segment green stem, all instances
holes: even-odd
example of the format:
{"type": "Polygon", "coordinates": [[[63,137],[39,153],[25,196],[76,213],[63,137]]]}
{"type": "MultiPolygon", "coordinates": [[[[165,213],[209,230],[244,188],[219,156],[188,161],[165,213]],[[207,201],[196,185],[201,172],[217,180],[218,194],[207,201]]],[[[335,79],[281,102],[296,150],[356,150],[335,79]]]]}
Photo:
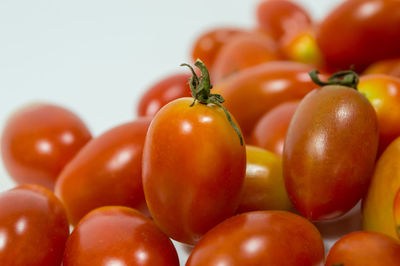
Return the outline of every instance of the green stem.
{"type": "Polygon", "coordinates": [[[318,70],[312,70],[309,74],[313,82],[320,86],[337,85],[346,86],[354,89],[357,90],[357,86],[359,82],[359,77],[355,71],[351,70],[341,71],[334,74],[330,77],[329,77],[327,82],[324,82],[320,80],[318,76],[319,72],[318,70]]]}

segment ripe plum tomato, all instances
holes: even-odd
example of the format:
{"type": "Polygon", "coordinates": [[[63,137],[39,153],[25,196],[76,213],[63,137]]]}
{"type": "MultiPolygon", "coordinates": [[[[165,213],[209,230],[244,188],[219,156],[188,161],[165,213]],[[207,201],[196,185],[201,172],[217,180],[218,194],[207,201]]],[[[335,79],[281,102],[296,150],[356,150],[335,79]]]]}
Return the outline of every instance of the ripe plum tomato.
{"type": "Polygon", "coordinates": [[[142,184],[142,174],[141,170],[142,160],[142,153],[146,134],[151,118],[142,118],[135,121],[123,124],[109,130],[90,141],[64,169],[61,173],[55,189],[56,193],[62,200],[65,204],[70,222],[74,225],[88,212],[98,207],[109,205],[120,205],[135,208],[146,214],[147,211],[142,184]]]}
{"type": "Polygon", "coordinates": [[[396,194],[393,206],[393,210],[395,221],[396,231],[399,237],[400,237],[400,189],[399,189],[396,194]]]}
{"type": "Polygon", "coordinates": [[[260,211],[256,212],[248,212],[230,218],[224,221],[206,233],[193,250],[186,265],[191,266],[226,265],[232,266],[253,265],[307,266],[321,265],[324,258],[324,248],[322,238],[315,226],[303,217],[288,212],[280,211],[260,211]]]}
{"type": "Polygon", "coordinates": [[[130,208],[118,206],[106,206],[92,211],[82,219],[72,233],[67,242],[63,262],[63,266],[76,266],[105,265],[109,266],[120,265],[178,266],[179,262],[177,253],[175,247],[167,236],[159,230],[153,222],[135,210],[130,208]]]}
{"type": "Polygon", "coordinates": [[[247,33],[234,36],[230,39],[229,43],[225,44],[221,49],[215,60],[214,66],[212,70],[212,77],[214,81],[217,81],[246,68],[270,61],[274,61],[279,59],[277,52],[277,47],[275,42],[269,37],[264,34],[258,33],[247,33]]]}
{"type": "Polygon", "coordinates": [[[359,91],[365,95],[371,103],[377,114],[380,136],[378,154],[380,155],[393,140],[400,135],[400,79],[392,76],[380,74],[376,74],[374,75],[366,75],[361,77],[359,85],[358,84],[359,91]]]}
{"type": "Polygon", "coordinates": [[[358,266],[362,265],[375,266],[396,266],[400,265],[400,243],[394,239],[390,237],[380,233],[364,231],[357,232],[354,232],[344,236],[337,241],[332,247],[329,252],[325,262],[325,266],[339,265],[350,266],[358,266]]]}
{"type": "Polygon", "coordinates": [[[271,151],[280,156],[282,156],[283,148],[286,135],[289,124],[294,114],[299,103],[298,101],[294,102],[289,102],[283,103],[274,108],[263,116],[256,124],[249,142],[251,144],[265,149],[271,151]]]}
{"type": "Polygon", "coordinates": [[[346,69],[353,65],[357,71],[362,71],[369,65],[374,62],[381,60],[400,56],[400,11],[400,1],[384,0],[354,0],[350,1],[345,1],[331,12],[319,25],[317,35],[317,41],[327,65],[330,69],[334,70],[346,69]]]}
{"type": "MultiPolygon", "coordinates": [[[[143,154],[143,184],[145,196],[151,215],[158,226],[169,236],[175,240],[189,244],[194,244],[206,232],[215,225],[234,214],[239,204],[241,190],[245,174],[246,162],[245,146],[241,144],[238,136],[240,132],[238,128],[229,122],[221,104],[219,95],[210,94],[210,87],[207,70],[200,60],[196,64],[202,71],[202,76],[198,78],[195,74],[191,79],[191,89],[196,98],[195,104],[193,98],[181,98],[166,105],[158,112],[152,121],[147,134],[143,154]]],[[[234,121],[233,117],[228,116],[234,121]]]]}
{"type": "Polygon", "coordinates": [[[41,185],[53,190],[55,182],[60,172],[64,167],[75,155],[91,138],[91,134],[83,122],[75,114],[64,108],[55,105],[39,103],[29,105],[17,111],[8,119],[2,133],[1,142],[1,153],[5,167],[12,178],[19,184],[32,183],[41,185]]]}
{"type": "Polygon", "coordinates": [[[282,174],[282,162],[281,158],[273,153],[258,147],[246,145],[246,172],[241,199],[237,212],[240,213],[249,211],[268,210],[293,210],[293,207],[288,197],[285,186],[282,174]]]}
{"type": "Polygon", "coordinates": [[[188,81],[191,75],[182,73],[180,74],[175,74],[167,77],[161,80],[148,89],[144,95],[143,95],[138,104],[137,113],[139,117],[146,116],[153,117],[159,110],[163,106],[169,102],[175,99],[183,97],[190,97],[190,91],[188,81]]]}
{"type": "Polygon", "coordinates": [[[0,265],[25,266],[60,266],[65,246],[69,233],[69,225],[63,205],[49,189],[36,185],[22,185],[12,189],[1,193],[0,196],[0,265]]]}
{"type": "Polygon", "coordinates": [[[292,62],[269,62],[260,65],[245,69],[217,83],[215,86],[214,92],[222,95],[226,101],[225,106],[233,115],[237,120],[243,132],[245,139],[249,137],[257,121],[266,113],[279,104],[288,101],[300,100],[309,92],[316,87],[307,73],[312,69],[308,65],[292,62]]]}
{"type": "Polygon", "coordinates": [[[208,68],[211,69],[213,68],[215,59],[218,54],[220,50],[225,44],[229,42],[232,37],[245,32],[246,31],[236,28],[217,28],[207,31],[198,37],[193,46],[192,51],[192,58],[195,62],[198,58],[201,59],[208,68]]]}
{"type": "Polygon", "coordinates": [[[269,33],[274,40],[279,41],[283,36],[288,34],[290,35],[294,32],[298,32],[304,29],[309,27],[311,23],[311,19],[306,11],[298,5],[291,1],[285,0],[267,0],[260,3],[257,8],[257,16],[259,28],[269,33]]]}
{"type": "Polygon", "coordinates": [[[391,59],[383,60],[376,62],[372,64],[365,70],[364,74],[368,75],[369,74],[388,74],[386,75],[394,76],[400,78],[400,58],[394,58],[396,59],[391,59]]]}
{"type": "MultiPolygon", "coordinates": [[[[328,85],[311,92],[301,101],[293,117],[288,129],[285,141],[283,156],[283,170],[285,182],[289,197],[297,210],[308,219],[316,221],[336,218],[344,214],[356,204],[367,191],[369,182],[373,172],[379,138],[376,114],[372,106],[367,99],[355,89],[339,85],[328,85]]],[[[351,77],[355,84],[358,78],[354,72],[350,71],[344,76],[343,81],[347,80],[351,77]]]]}

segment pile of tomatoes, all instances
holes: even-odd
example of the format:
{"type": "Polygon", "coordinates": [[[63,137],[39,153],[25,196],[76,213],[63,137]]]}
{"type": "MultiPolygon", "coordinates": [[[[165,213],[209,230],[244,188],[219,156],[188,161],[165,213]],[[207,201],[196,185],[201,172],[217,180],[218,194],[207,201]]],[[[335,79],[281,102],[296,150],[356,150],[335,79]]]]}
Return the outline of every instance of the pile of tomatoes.
{"type": "Polygon", "coordinates": [[[186,265],[323,265],[375,265],[400,266],[400,2],[396,0],[349,0],[337,7],[319,23],[314,22],[303,8],[288,0],[265,0],[257,6],[257,25],[256,29],[214,28],[200,36],[193,44],[191,64],[183,64],[187,71],[161,80],[145,92],[137,108],[138,119],[119,125],[94,138],[79,117],[65,108],[50,104],[37,104],[26,106],[16,112],[8,119],[1,136],[1,154],[4,165],[18,186],[0,194],[0,265],[19,266],[140,265],[179,265],[178,253],[171,239],[184,244],[189,255],[186,265]],[[316,225],[341,218],[361,201],[363,231],[352,232],[343,236],[326,252],[321,234],[316,225]]]}

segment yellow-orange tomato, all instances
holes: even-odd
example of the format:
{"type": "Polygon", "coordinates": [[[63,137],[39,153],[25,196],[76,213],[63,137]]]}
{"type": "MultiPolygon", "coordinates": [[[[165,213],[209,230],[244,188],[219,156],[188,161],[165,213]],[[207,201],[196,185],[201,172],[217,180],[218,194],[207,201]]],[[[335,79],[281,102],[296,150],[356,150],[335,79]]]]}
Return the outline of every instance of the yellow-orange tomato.
{"type": "Polygon", "coordinates": [[[364,74],[385,74],[393,76],[400,77],[400,58],[395,58],[397,59],[392,59],[382,60],[374,63],[369,66],[364,72],[364,74]]]}
{"type": "Polygon", "coordinates": [[[369,187],[368,193],[363,202],[363,226],[364,230],[374,231],[384,233],[395,238],[398,238],[394,221],[393,204],[396,194],[400,187],[400,166],[399,162],[400,156],[400,138],[398,138],[390,144],[380,157],[375,167],[375,171],[369,187]]]}
{"type": "Polygon", "coordinates": [[[293,207],[288,197],[285,187],[282,171],[282,161],[280,157],[273,153],[258,147],[246,145],[246,174],[243,188],[241,201],[237,212],[241,213],[242,212],[262,210],[293,210],[293,207]]]}
{"type": "Polygon", "coordinates": [[[400,188],[396,194],[394,202],[393,207],[395,222],[396,230],[399,237],[400,237],[400,188]]]}

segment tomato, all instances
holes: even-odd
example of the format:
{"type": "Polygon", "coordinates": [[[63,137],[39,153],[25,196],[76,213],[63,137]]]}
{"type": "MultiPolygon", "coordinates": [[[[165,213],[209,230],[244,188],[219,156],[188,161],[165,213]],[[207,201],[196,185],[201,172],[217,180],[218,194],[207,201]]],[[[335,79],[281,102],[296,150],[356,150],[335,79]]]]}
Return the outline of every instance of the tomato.
{"type": "Polygon", "coordinates": [[[357,71],[362,71],[369,65],[374,62],[381,60],[400,56],[400,11],[400,2],[389,0],[353,0],[351,1],[345,1],[340,5],[331,11],[325,19],[320,23],[317,35],[317,43],[321,50],[327,66],[334,70],[339,70],[346,69],[353,65],[357,71]]]}
{"type": "Polygon", "coordinates": [[[138,120],[120,125],[107,131],[87,144],[81,151],[64,169],[61,173],[55,189],[56,193],[62,200],[65,204],[70,222],[74,225],[86,214],[90,211],[98,207],[108,205],[122,205],[138,209],[145,213],[147,212],[142,183],[142,174],[141,170],[142,160],[142,151],[147,130],[151,120],[150,118],[143,118],[138,120]]]}
{"type": "Polygon", "coordinates": [[[379,145],[378,154],[380,155],[393,140],[400,135],[400,79],[391,76],[380,74],[373,75],[368,75],[361,77],[359,85],[359,91],[365,95],[371,103],[377,114],[380,138],[379,139],[379,145]]]}
{"type": "Polygon", "coordinates": [[[158,112],[152,121],[147,134],[143,154],[143,184],[145,196],[151,215],[158,226],[172,238],[178,241],[189,244],[193,244],[206,232],[218,223],[234,214],[238,206],[245,173],[246,161],[245,147],[241,143],[238,137],[238,133],[227,119],[227,115],[221,107],[220,103],[212,101],[216,95],[209,95],[210,84],[206,70],[201,61],[197,61],[196,66],[202,69],[203,74],[199,79],[195,76],[191,79],[202,81],[191,89],[195,91],[201,89],[208,90],[203,94],[202,90],[196,95],[196,104],[193,98],[181,98],[166,105],[158,112]],[[203,99],[211,100],[208,104],[202,103],[203,99]]]}
{"type": "Polygon", "coordinates": [[[378,128],[376,114],[366,97],[354,89],[348,87],[336,85],[329,85],[311,92],[300,102],[289,126],[285,140],[283,156],[283,170],[286,187],[290,198],[296,209],[307,218],[314,221],[332,219],[341,216],[353,207],[367,191],[369,182],[373,172],[378,144],[378,128]]]}
{"type": "Polygon", "coordinates": [[[282,157],[283,148],[287,130],[290,122],[294,114],[299,103],[300,102],[289,102],[283,103],[274,108],[263,116],[257,123],[254,128],[253,132],[249,141],[250,144],[269,150],[282,157]]]}
{"type": "Polygon", "coordinates": [[[175,248],[169,238],[157,228],[153,222],[135,210],[126,207],[116,206],[108,206],[96,209],[85,216],[79,223],[72,233],[67,242],[63,260],[63,266],[110,265],[149,265],[170,266],[179,265],[178,255],[175,248]]]}
{"type": "Polygon", "coordinates": [[[222,47],[215,60],[214,66],[212,70],[212,74],[213,80],[220,80],[234,73],[249,67],[264,63],[270,61],[278,60],[277,47],[275,42],[268,36],[258,33],[246,34],[242,34],[232,37],[229,42],[222,47]]]}
{"type": "Polygon", "coordinates": [[[246,31],[236,28],[214,28],[214,29],[207,31],[198,37],[194,44],[192,48],[192,58],[194,62],[198,59],[201,59],[208,68],[211,69],[214,67],[214,62],[216,57],[224,45],[229,42],[232,37],[245,32],[246,31]]]}
{"type": "Polygon", "coordinates": [[[393,209],[393,205],[396,193],[400,188],[400,164],[398,163],[400,156],[400,136],[390,144],[380,157],[376,165],[374,174],[370,183],[368,192],[363,202],[363,230],[380,232],[399,239],[397,233],[393,209]]]}
{"type": "Polygon", "coordinates": [[[144,116],[148,116],[153,117],[159,110],[163,106],[169,102],[175,99],[183,97],[190,96],[190,93],[188,81],[191,75],[182,73],[180,74],[174,74],[167,77],[161,80],[149,88],[141,98],[138,104],[137,113],[139,117],[144,116]]]}
{"type": "Polygon", "coordinates": [[[395,228],[400,239],[400,189],[398,189],[398,190],[395,197],[393,205],[393,209],[395,225],[396,226],[395,228]]]}
{"type": "Polygon", "coordinates": [[[380,233],[363,231],[354,232],[344,236],[335,243],[329,252],[325,262],[325,266],[339,265],[341,264],[345,266],[357,266],[361,265],[378,266],[384,265],[387,266],[396,266],[400,265],[400,243],[392,238],[380,233]]]}
{"type": "Polygon", "coordinates": [[[49,104],[40,103],[28,105],[17,111],[9,118],[4,127],[1,139],[1,153],[5,167],[12,178],[19,184],[32,183],[44,186],[52,190],[59,173],[63,168],[75,155],[91,138],[91,134],[85,125],[75,114],[64,108],[49,104]]]}
{"type": "Polygon", "coordinates": [[[246,173],[243,187],[241,200],[237,211],[238,213],[250,211],[265,210],[293,210],[293,207],[288,197],[284,183],[282,172],[282,161],[280,157],[264,149],[247,145],[246,148],[246,173]]]}
{"type": "Polygon", "coordinates": [[[400,58],[396,58],[394,59],[389,59],[383,60],[373,63],[365,70],[364,74],[386,74],[392,76],[399,77],[400,79],[400,58]]]}
{"type": "Polygon", "coordinates": [[[69,233],[69,225],[63,205],[52,192],[45,188],[37,185],[22,185],[13,189],[0,193],[0,265],[27,266],[53,266],[60,265],[65,246],[69,233]]]}
{"type": "Polygon", "coordinates": [[[233,115],[237,120],[245,137],[249,137],[255,125],[260,118],[274,107],[284,102],[302,99],[306,94],[316,87],[307,73],[311,70],[310,66],[298,63],[290,62],[270,62],[250,68],[241,71],[214,85],[214,93],[218,93],[222,95],[226,101],[225,106],[233,115]]]}
{"type": "Polygon", "coordinates": [[[280,211],[260,211],[256,212],[250,212],[235,216],[226,220],[209,231],[204,236],[194,248],[187,262],[186,266],[233,265],[278,265],[282,266],[291,265],[306,266],[319,265],[323,262],[324,256],[324,248],[322,239],[320,234],[313,224],[302,217],[288,212],[280,211]]]}

